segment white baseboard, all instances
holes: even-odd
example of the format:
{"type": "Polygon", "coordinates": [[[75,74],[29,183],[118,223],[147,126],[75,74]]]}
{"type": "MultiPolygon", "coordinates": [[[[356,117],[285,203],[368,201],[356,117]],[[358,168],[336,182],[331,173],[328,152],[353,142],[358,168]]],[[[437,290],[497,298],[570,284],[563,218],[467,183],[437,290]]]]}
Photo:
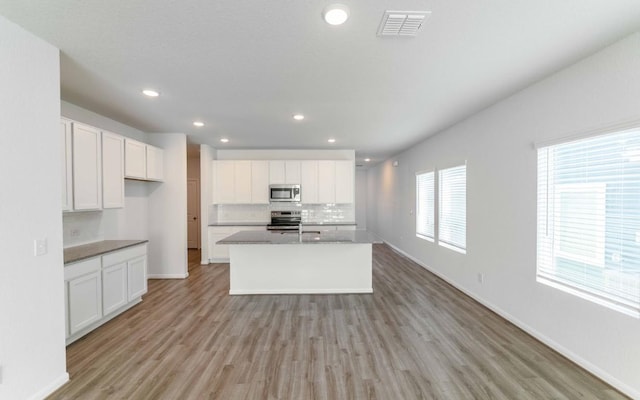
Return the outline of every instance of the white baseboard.
{"type": "Polygon", "coordinates": [[[366,289],[360,288],[356,289],[279,289],[257,290],[230,290],[229,295],[244,295],[267,294],[349,294],[347,293],[356,294],[367,294],[373,293],[373,289],[365,288],[366,289]]]}
{"type": "Polygon", "coordinates": [[[66,371],[65,373],[52,382],[44,388],[39,391],[30,397],[29,400],[42,400],[46,398],[69,381],[69,375],[66,371]]]}
{"type": "Polygon", "coordinates": [[[186,273],[182,274],[148,274],[147,278],[150,279],[186,279],[189,275],[187,271],[186,273]]]}
{"type": "Polygon", "coordinates": [[[390,243],[385,241],[385,243],[394,250],[440,278],[487,308],[513,324],[544,344],[615,388],[630,397],[636,399],[640,399],[640,391],[637,390],[622,382],[597,366],[586,360],[520,320],[494,305],[479,297],[458,285],[445,276],[434,270],[409,254],[390,243]]]}

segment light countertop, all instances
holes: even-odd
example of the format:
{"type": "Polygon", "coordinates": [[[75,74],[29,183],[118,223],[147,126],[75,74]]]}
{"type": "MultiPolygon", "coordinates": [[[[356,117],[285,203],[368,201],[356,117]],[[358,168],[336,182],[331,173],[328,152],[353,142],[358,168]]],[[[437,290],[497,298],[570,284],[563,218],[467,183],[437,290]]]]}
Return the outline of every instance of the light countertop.
{"type": "Polygon", "coordinates": [[[105,240],[67,248],[64,249],[64,263],[67,264],[75,262],[125,248],[148,242],[148,240],[105,240]]]}
{"type": "Polygon", "coordinates": [[[258,244],[363,244],[382,243],[382,241],[374,235],[366,230],[344,231],[340,230],[334,231],[318,231],[308,230],[300,236],[297,231],[289,232],[249,231],[238,232],[217,242],[216,244],[235,245],[258,244]]]}

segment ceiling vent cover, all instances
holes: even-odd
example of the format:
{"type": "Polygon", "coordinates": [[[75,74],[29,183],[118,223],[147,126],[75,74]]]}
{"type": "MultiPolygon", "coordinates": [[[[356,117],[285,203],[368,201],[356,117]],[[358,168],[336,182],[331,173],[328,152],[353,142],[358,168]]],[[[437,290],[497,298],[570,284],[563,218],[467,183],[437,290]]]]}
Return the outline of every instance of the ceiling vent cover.
{"type": "Polygon", "coordinates": [[[380,36],[416,36],[426,20],[430,15],[431,11],[385,11],[377,35],[380,36]]]}

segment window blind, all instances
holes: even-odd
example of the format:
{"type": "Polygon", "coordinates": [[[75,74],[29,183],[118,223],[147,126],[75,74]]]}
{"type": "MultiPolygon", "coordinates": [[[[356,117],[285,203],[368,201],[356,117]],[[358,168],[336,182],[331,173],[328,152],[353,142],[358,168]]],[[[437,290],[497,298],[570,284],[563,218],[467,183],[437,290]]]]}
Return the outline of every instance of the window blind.
{"type": "Polygon", "coordinates": [[[435,204],[435,175],[433,171],[430,172],[422,173],[416,175],[416,210],[416,235],[422,237],[433,240],[435,235],[434,228],[434,224],[435,214],[434,210],[435,204]]]}
{"type": "Polygon", "coordinates": [[[538,281],[635,316],[640,316],[640,128],[541,148],[538,151],[538,210],[537,277],[538,281]]]}
{"type": "Polygon", "coordinates": [[[462,252],[466,252],[466,165],[462,165],[451,168],[440,170],[438,178],[439,180],[438,215],[439,219],[438,234],[438,243],[462,252]]]}

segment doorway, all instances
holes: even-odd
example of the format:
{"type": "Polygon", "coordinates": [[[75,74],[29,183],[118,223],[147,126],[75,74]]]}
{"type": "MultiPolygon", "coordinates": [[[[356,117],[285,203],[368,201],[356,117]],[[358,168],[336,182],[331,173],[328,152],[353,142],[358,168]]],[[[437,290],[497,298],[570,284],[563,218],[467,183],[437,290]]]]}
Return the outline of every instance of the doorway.
{"type": "Polygon", "coordinates": [[[199,179],[187,179],[187,211],[188,243],[188,249],[200,249],[200,226],[199,222],[200,218],[200,210],[199,179]]]}

